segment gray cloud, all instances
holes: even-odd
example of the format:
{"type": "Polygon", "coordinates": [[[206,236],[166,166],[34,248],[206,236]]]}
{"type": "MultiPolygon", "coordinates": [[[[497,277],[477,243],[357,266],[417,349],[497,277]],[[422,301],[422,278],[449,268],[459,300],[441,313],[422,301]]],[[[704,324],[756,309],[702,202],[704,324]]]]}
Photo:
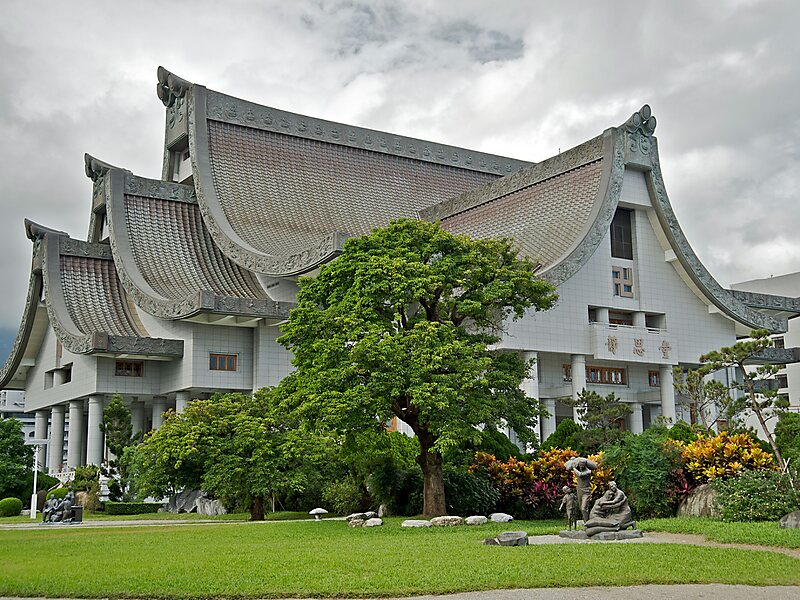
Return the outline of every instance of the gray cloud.
{"type": "Polygon", "coordinates": [[[6,2],[0,30],[0,179],[4,218],[0,221],[1,273],[7,289],[0,307],[0,328],[17,327],[25,292],[31,250],[21,225],[25,216],[82,237],[88,226],[90,186],[82,171],[83,151],[146,176],[159,176],[164,112],[154,93],[155,69],[159,63],[188,79],[228,93],[297,112],[538,161],[622,122],[646,101],[657,114],[662,167],[674,208],[696,252],[722,284],[800,269],[800,241],[795,233],[800,217],[800,120],[796,107],[800,91],[798,23],[800,4],[787,1],[661,2],[578,3],[450,1],[211,2],[133,3],[48,3],[31,0],[6,2]]]}

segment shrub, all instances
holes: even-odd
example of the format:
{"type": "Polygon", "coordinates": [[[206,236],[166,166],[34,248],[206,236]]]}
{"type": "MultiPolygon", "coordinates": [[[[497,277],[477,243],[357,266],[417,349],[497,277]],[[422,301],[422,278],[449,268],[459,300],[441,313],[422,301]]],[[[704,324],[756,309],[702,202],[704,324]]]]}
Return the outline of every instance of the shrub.
{"type": "MultiPolygon", "coordinates": [[[[528,462],[520,461],[512,458],[505,462],[498,461],[494,456],[478,453],[470,472],[484,475],[500,494],[498,509],[511,513],[518,518],[548,518],[558,516],[557,509],[564,485],[575,487],[574,476],[564,468],[565,461],[578,455],[574,450],[554,448],[540,453],[537,459],[528,462]]],[[[602,454],[588,456],[598,464],[598,468],[592,476],[593,494],[598,496],[605,491],[607,484],[613,477],[612,471],[605,466],[602,454]]]]}
{"type": "Polygon", "coordinates": [[[392,463],[383,463],[370,475],[368,487],[375,501],[380,504],[385,504],[393,515],[416,515],[422,513],[423,503],[422,491],[423,487],[423,476],[421,468],[417,467],[409,468],[402,468],[392,463]]]}
{"type": "Polygon", "coordinates": [[[571,419],[564,419],[558,425],[555,430],[541,445],[541,450],[545,451],[557,448],[574,450],[577,454],[583,454],[583,448],[580,439],[583,429],[571,419]]]}
{"type": "Polygon", "coordinates": [[[631,506],[637,517],[647,518],[672,516],[678,504],[688,491],[688,487],[683,470],[682,449],[680,445],[667,438],[663,430],[649,430],[639,435],[627,435],[616,444],[608,448],[604,454],[606,463],[615,472],[618,485],[627,495],[631,506]]]}
{"type": "Polygon", "coordinates": [[[68,494],[69,489],[65,487],[60,487],[55,489],[48,492],[47,495],[48,499],[51,494],[52,494],[54,498],[60,500],[64,498],[68,494]]]}
{"type": "Polygon", "coordinates": [[[0,517],[5,517],[16,516],[21,513],[23,505],[21,499],[10,497],[0,500],[0,517]]]}
{"type": "Polygon", "coordinates": [[[722,519],[726,521],[776,521],[789,512],[800,509],[800,492],[795,491],[788,476],[774,470],[762,470],[760,471],[745,471],[726,480],[715,480],[712,485],[719,493],[717,500],[721,510],[722,519]]]}
{"type": "Polygon", "coordinates": [[[698,437],[698,432],[691,426],[683,420],[678,420],[672,427],[667,430],[667,437],[670,439],[688,444],[695,441],[698,437]]]}
{"type": "Polygon", "coordinates": [[[365,509],[368,505],[364,488],[354,477],[348,476],[338,481],[334,481],[327,484],[323,490],[322,494],[322,498],[325,503],[333,512],[341,515],[345,515],[365,509]]]}
{"type": "Polygon", "coordinates": [[[133,515],[155,513],[163,506],[159,503],[137,502],[112,502],[110,501],[105,503],[105,510],[108,515],[133,515]]]}
{"type": "Polygon", "coordinates": [[[779,417],[774,430],[776,443],[784,460],[788,460],[791,468],[800,474],[800,413],[783,412],[779,417]]]}
{"type": "Polygon", "coordinates": [[[683,453],[687,471],[695,483],[701,484],[717,479],[726,478],[745,470],[774,469],[775,465],[772,455],[766,452],[747,434],[736,434],[732,435],[726,432],[722,432],[718,435],[709,437],[703,436],[685,446],[683,453]]]}
{"type": "Polygon", "coordinates": [[[446,470],[444,474],[444,484],[448,513],[456,515],[486,515],[492,512],[500,499],[500,494],[485,477],[462,471],[446,470]]]}

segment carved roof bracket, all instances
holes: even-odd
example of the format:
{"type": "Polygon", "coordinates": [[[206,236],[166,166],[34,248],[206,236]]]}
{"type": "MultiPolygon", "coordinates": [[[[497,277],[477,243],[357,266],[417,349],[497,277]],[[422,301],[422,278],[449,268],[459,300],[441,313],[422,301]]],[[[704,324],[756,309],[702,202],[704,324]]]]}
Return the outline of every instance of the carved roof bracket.
{"type": "Polygon", "coordinates": [[[178,98],[183,98],[188,90],[193,84],[169,71],[160,65],[157,70],[157,77],[158,81],[156,90],[158,98],[161,100],[165,107],[172,107],[178,98]]]}

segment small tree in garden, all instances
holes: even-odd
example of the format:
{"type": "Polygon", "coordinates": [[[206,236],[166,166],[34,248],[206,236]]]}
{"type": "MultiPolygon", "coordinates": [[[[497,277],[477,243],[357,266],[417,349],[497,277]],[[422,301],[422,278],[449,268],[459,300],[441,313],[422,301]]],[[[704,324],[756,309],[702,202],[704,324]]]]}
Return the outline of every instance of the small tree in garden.
{"type": "Polygon", "coordinates": [[[0,419],[0,499],[9,496],[18,496],[25,497],[25,493],[30,494],[30,489],[25,490],[26,478],[32,466],[33,458],[33,446],[25,446],[21,421],[13,419],[0,419]]]}
{"type": "Polygon", "coordinates": [[[761,329],[751,331],[751,339],[737,343],[731,347],[724,347],[717,351],[710,352],[700,357],[703,366],[698,370],[702,373],[707,374],[734,366],[742,380],[733,383],[729,388],[742,394],[740,408],[745,412],[750,412],[755,415],[780,467],[784,468],[784,462],[774,437],[767,426],[767,421],[777,416],[788,405],[788,400],[779,396],[776,391],[769,388],[761,383],[773,378],[780,367],[768,364],[760,365],[752,373],[747,371],[745,364],[764,350],[772,346],[769,330],[761,329]]]}
{"type": "Polygon", "coordinates": [[[578,399],[564,398],[562,402],[577,409],[578,415],[585,425],[585,430],[577,436],[587,450],[596,450],[614,442],[620,438],[622,431],[620,424],[632,411],[628,405],[616,398],[614,393],[603,396],[594,391],[585,389],[579,393],[578,399]]]}
{"type": "Polygon", "coordinates": [[[296,370],[280,384],[286,403],[304,419],[338,433],[371,428],[379,432],[394,416],[408,423],[421,444],[418,460],[424,474],[423,513],[430,517],[446,513],[442,452],[480,441],[479,424],[500,428],[504,423],[514,429],[522,442],[536,440],[532,430],[542,410],[537,400],[529,398],[518,388],[531,367],[514,352],[497,352],[490,347],[499,341],[505,318],[520,318],[528,309],[546,310],[557,300],[552,286],[536,278],[534,262],[519,258],[510,240],[475,240],[446,232],[438,224],[404,219],[362,237],[347,240],[340,258],[322,268],[316,277],[301,279],[297,304],[279,341],[294,353],[296,370]]]}
{"type": "Polygon", "coordinates": [[[730,410],[734,404],[728,389],[721,381],[704,379],[707,373],[702,369],[682,369],[677,366],[674,370],[674,387],[678,397],[678,404],[695,416],[696,424],[701,426],[708,432],[713,431],[719,419],[724,418],[731,420],[732,416],[730,410]]]}
{"type": "Polygon", "coordinates": [[[124,450],[133,443],[132,426],[132,417],[130,409],[123,402],[122,397],[118,394],[114,394],[108,405],[104,408],[102,421],[100,424],[100,430],[106,435],[106,445],[110,451],[117,457],[119,466],[122,468],[122,463],[119,459],[123,456],[124,450]]]}
{"type": "Polygon", "coordinates": [[[774,431],[776,444],[791,471],[796,474],[800,475],[800,413],[795,413],[785,412],[780,415],[774,431]]]}

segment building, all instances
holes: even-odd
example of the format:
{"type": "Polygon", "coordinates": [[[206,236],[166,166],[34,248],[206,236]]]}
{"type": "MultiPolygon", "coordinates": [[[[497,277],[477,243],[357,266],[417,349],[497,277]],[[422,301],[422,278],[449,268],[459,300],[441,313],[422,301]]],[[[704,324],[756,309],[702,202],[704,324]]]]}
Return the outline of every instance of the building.
{"type": "MultiPolygon", "coordinates": [[[[249,391],[277,383],[291,370],[290,355],[275,341],[295,297],[297,278],[336,258],[347,236],[362,235],[398,216],[440,221],[447,230],[478,236],[511,236],[522,253],[540,262],[539,275],[557,285],[562,299],[553,310],[511,323],[499,349],[538,359],[534,373],[523,385],[529,396],[544,399],[552,415],[540,424],[540,437],[547,437],[559,421],[573,413],[557,400],[589,388],[605,394],[613,391],[634,409],[626,427],[639,432],[657,417],[676,419],[672,367],[695,364],[700,354],[733,341],[758,326],[786,332],[786,317],[767,308],[786,305],[791,299],[750,293],[745,300],[719,285],[695,256],[672,211],[659,167],[656,121],[648,106],[582,144],[536,164],[299,115],[241,100],[187,81],[159,67],[157,91],[167,110],[162,178],[150,180],[86,155],[86,175],[93,181],[86,241],[32,222],[24,224],[34,252],[26,306],[14,349],[0,373],[0,388],[26,390],[26,409],[37,414],[37,437],[44,437],[49,414],[51,448],[58,448],[68,427],[67,466],[101,462],[105,446],[98,425],[108,396],[119,392],[131,406],[135,430],[158,428],[168,407],[181,412],[188,401],[218,391],[249,391]]],[[[61,460],[53,454],[49,464],[58,470],[61,460]]]]}
{"type": "MultiPolygon", "coordinates": [[[[731,289],[743,294],[750,292],[796,298],[800,295],[800,272],[731,284],[731,289]]],[[[784,365],[775,377],[775,386],[779,394],[787,397],[790,405],[789,410],[795,412],[800,412],[800,363],[791,363],[784,365]]],[[[800,347],[800,319],[794,318],[794,314],[790,310],[785,313],[789,318],[787,331],[771,335],[776,350],[800,347]]],[[[755,417],[749,417],[746,422],[747,426],[752,427],[762,435],[760,424],[755,417]]],[[[772,430],[776,422],[774,419],[767,422],[767,426],[772,430]]]]}

